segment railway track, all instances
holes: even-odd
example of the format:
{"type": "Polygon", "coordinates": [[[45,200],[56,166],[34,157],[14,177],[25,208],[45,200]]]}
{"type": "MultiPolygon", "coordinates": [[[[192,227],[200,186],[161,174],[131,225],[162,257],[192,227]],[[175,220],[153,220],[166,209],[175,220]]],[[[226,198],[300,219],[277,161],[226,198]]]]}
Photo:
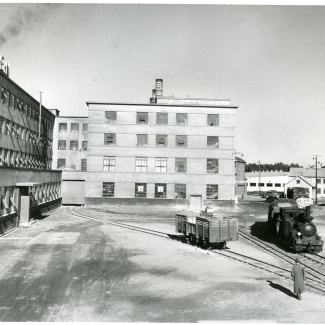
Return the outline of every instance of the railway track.
{"type": "MultiPolygon", "coordinates": [[[[237,261],[280,277],[292,281],[291,274],[291,270],[262,261],[249,256],[226,250],[209,250],[209,254],[220,255],[237,261]]],[[[101,218],[90,216],[75,209],[77,208],[67,208],[67,211],[71,214],[79,218],[90,220],[119,227],[121,227],[140,232],[165,238],[170,238],[171,236],[166,233],[145,228],[131,225],[119,222],[108,221],[101,218]]],[[[294,259],[295,258],[284,253],[270,245],[266,244],[260,240],[239,230],[239,235],[283,260],[292,266],[294,259]]],[[[319,292],[325,293],[325,281],[319,276],[317,276],[317,270],[312,278],[307,279],[308,281],[307,286],[319,292]]],[[[308,265],[304,264],[309,270],[308,274],[312,273],[309,271],[315,271],[308,265]]],[[[325,274],[320,273],[323,275],[325,280],[325,274]]]]}

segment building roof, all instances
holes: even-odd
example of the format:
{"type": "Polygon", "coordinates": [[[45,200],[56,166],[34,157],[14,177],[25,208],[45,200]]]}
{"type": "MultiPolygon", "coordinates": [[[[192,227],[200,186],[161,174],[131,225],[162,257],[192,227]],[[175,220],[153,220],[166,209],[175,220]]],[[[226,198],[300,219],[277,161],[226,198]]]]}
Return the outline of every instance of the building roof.
{"type": "MultiPolygon", "coordinates": [[[[296,167],[294,168],[290,168],[290,177],[300,176],[309,177],[309,178],[311,177],[315,178],[316,176],[316,169],[314,168],[300,168],[296,167]]],[[[325,177],[325,168],[317,168],[317,177],[325,177]]]]}
{"type": "Polygon", "coordinates": [[[235,160],[241,163],[245,163],[247,162],[242,159],[242,158],[235,156],[235,160]]]}
{"type": "Polygon", "coordinates": [[[247,177],[253,177],[261,175],[259,176],[263,177],[280,176],[289,176],[289,172],[277,171],[264,171],[258,172],[260,171],[255,171],[253,172],[246,172],[245,175],[247,177]]]}
{"type": "Polygon", "coordinates": [[[302,176],[296,176],[290,180],[286,185],[289,185],[290,183],[298,178],[300,179],[308,185],[312,187],[315,187],[315,181],[314,181],[310,179],[308,179],[302,176]]]}

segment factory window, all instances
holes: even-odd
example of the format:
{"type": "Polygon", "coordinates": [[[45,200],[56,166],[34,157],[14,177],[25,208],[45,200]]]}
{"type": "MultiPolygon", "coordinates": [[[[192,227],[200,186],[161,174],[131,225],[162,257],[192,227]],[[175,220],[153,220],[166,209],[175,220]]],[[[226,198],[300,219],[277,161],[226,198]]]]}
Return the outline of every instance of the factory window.
{"type": "Polygon", "coordinates": [[[4,105],[6,98],[5,90],[2,86],[1,88],[1,101],[4,105]]]}
{"type": "Polygon", "coordinates": [[[105,133],[104,136],[104,144],[107,145],[115,145],[116,143],[116,134],[114,133],[105,133]]]}
{"type": "Polygon", "coordinates": [[[10,106],[11,102],[10,104],[11,100],[11,95],[9,91],[7,93],[7,99],[6,97],[7,103],[7,107],[10,107],[11,105],[10,106]]]}
{"type": "Polygon", "coordinates": [[[317,179],[317,184],[321,184],[321,179],[317,179]]]}
{"type": "Polygon", "coordinates": [[[167,171],[167,158],[156,158],[155,163],[155,171],[158,173],[166,173],[167,171]]]}
{"type": "Polygon", "coordinates": [[[273,183],[266,183],[267,188],[268,187],[272,187],[273,185],[273,183]]]}
{"type": "Polygon", "coordinates": [[[14,108],[15,108],[15,98],[14,94],[10,94],[11,97],[10,102],[10,106],[14,108]]]}
{"type": "Polygon", "coordinates": [[[275,187],[281,187],[281,183],[275,183],[275,187]]]}
{"type": "Polygon", "coordinates": [[[104,157],[103,162],[103,170],[106,171],[114,171],[115,169],[115,157],[113,156],[107,156],[109,157],[104,157]]]}
{"type": "Polygon", "coordinates": [[[147,146],[148,144],[148,135],[146,134],[137,134],[137,146],[141,147],[142,146],[147,146]]]}
{"type": "Polygon", "coordinates": [[[321,194],[321,189],[319,188],[317,188],[317,194],[321,194]]]}
{"type": "Polygon", "coordinates": [[[325,189],[323,189],[323,194],[325,194],[325,189]]]}
{"type": "Polygon", "coordinates": [[[0,149],[0,166],[5,166],[5,150],[7,149],[1,148],[0,149]]]}
{"type": "Polygon", "coordinates": [[[82,141],[82,148],[83,150],[87,150],[88,145],[88,141],[82,141]]]}
{"type": "Polygon", "coordinates": [[[166,198],[166,192],[167,184],[163,183],[156,183],[155,186],[155,198],[166,198]]]}
{"type": "Polygon", "coordinates": [[[219,146],[219,137],[217,136],[207,136],[207,147],[210,148],[218,148],[219,146]]]}
{"type": "Polygon", "coordinates": [[[87,169],[87,159],[81,159],[81,171],[86,171],[87,169]]]}
{"type": "Polygon", "coordinates": [[[187,114],[185,113],[176,113],[176,124],[180,126],[184,126],[187,125],[187,114]]]}
{"type": "Polygon", "coordinates": [[[297,184],[300,184],[300,180],[298,178],[296,181],[297,184]]]}
{"type": "Polygon", "coordinates": [[[57,168],[66,167],[66,159],[58,159],[57,164],[57,168]]]}
{"type": "Polygon", "coordinates": [[[156,146],[159,147],[167,147],[167,135],[156,135],[156,146]]]}
{"type": "Polygon", "coordinates": [[[102,197],[114,197],[114,195],[115,183],[113,182],[103,182],[102,193],[102,197]]]}
{"type": "Polygon", "coordinates": [[[175,188],[174,195],[175,198],[184,198],[185,200],[186,196],[186,184],[175,184],[175,188]]]}
{"type": "Polygon", "coordinates": [[[214,184],[207,184],[206,189],[206,198],[209,199],[218,199],[218,185],[214,184]]]}
{"type": "Polygon", "coordinates": [[[168,113],[164,113],[158,112],[156,115],[156,124],[159,125],[167,125],[168,123],[168,113]]]}
{"type": "Polygon", "coordinates": [[[146,196],[147,188],[147,184],[145,183],[135,183],[135,197],[138,198],[145,198],[146,196]]]}
{"type": "Polygon", "coordinates": [[[58,150],[66,150],[66,141],[64,140],[59,140],[58,143],[58,150]]]}
{"type": "Polygon", "coordinates": [[[71,123],[71,132],[78,132],[79,130],[79,123],[71,123]]]}
{"type": "Polygon", "coordinates": [[[148,113],[146,112],[137,112],[137,124],[148,124],[148,113]]]}
{"type": "MultiPolygon", "coordinates": [[[[323,182],[325,185],[325,179],[324,177],[323,182]]],[[[0,125],[1,125],[1,124],[0,123],[0,125]]]]}
{"type": "Polygon", "coordinates": [[[250,183],[249,186],[254,187],[256,186],[256,183],[250,183]]]}
{"type": "Polygon", "coordinates": [[[185,135],[176,135],[176,147],[187,147],[187,136],[185,135]]]}
{"type": "Polygon", "coordinates": [[[116,122],[117,112],[115,111],[105,111],[105,119],[106,123],[111,124],[115,124],[116,122]]]}
{"type": "Polygon", "coordinates": [[[175,172],[178,173],[186,173],[187,169],[187,159],[185,158],[176,158],[175,161],[175,172]]]}
{"type": "Polygon", "coordinates": [[[59,132],[67,132],[67,123],[59,123],[59,132]]]}
{"type": "Polygon", "coordinates": [[[78,150],[78,141],[74,140],[72,141],[70,141],[70,150],[78,150]]]}
{"type": "Polygon", "coordinates": [[[135,165],[136,169],[136,172],[146,172],[147,170],[147,158],[145,157],[136,157],[136,161],[135,165]]]}
{"type": "Polygon", "coordinates": [[[82,130],[83,132],[87,132],[88,130],[88,124],[87,123],[83,123],[82,126],[82,130]]]}
{"type": "Polygon", "coordinates": [[[218,173],[218,159],[207,159],[207,173],[218,173]]]}
{"type": "Polygon", "coordinates": [[[258,183],[258,186],[263,187],[264,187],[265,184],[263,183],[258,183]]]}
{"type": "Polygon", "coordinates": [[[207,126],[218,126],[219,124],[219,115],[217,114],[208,114],[207,117],[207,126]]]}

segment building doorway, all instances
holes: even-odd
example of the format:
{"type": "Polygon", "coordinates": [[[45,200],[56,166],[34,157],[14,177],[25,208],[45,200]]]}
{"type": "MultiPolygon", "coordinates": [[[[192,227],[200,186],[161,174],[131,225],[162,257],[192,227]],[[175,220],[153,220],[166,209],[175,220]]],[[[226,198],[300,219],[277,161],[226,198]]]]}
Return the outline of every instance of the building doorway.
{"type": "Polygon", "coordinates": [[[195,195],[190,195],[189,208],[194,211],[199,212],[202,210],[202,195],[201,195],[193,194],[195,195]]]}

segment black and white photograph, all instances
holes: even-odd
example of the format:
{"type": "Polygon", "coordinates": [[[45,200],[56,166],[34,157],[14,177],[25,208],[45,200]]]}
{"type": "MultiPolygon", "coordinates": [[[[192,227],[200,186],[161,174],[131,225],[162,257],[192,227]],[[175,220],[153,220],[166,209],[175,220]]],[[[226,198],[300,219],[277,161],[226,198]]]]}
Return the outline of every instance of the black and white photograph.
{"type": "Polygon", "coordinates": [[[325,147],[322,136],[325,116],[325,5],[315,2],[272,1],[268,2],[134,2],[1,2],[0,8],[0,322],[131,323],[236,323],[325,324],[325,147]]]}

